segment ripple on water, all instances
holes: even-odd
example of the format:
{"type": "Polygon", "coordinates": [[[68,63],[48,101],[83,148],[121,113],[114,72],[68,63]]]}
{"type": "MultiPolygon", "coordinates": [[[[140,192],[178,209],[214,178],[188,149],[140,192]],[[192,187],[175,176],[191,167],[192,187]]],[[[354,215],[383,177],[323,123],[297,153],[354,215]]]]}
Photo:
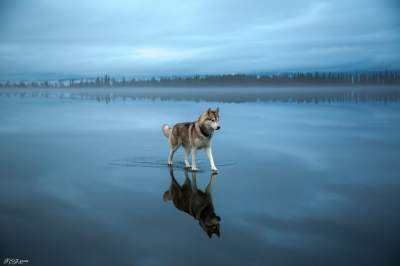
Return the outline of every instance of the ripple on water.
{"type": "MultiPolygon", "coordinates": [[[[110,165],[120,167],[134,167],[155,168],[163,168],[168,167],[165,159],[156,158],[150,157],[138,157],[132,158],[122,159],[110,162],[110,165]]],[[[233,161],[221,161],[215,165],[218,167],[232,166],[237,163],[233,161]]],[[[197,163],[198,168],[205,169],[209,166],[209,162],[205,160],[198,160],[197,163]]],[[[184,161],[175,161],[173,167],[179,169],[184,169],[184,161]]]]}

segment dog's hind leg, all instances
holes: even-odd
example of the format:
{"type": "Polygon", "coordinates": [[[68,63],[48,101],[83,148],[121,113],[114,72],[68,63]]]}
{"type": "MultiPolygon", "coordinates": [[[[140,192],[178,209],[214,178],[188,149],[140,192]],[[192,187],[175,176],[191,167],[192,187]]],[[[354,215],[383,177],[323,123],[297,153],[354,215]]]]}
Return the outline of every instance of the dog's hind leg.
{"type": "Polygon", "coordinates": [[[163,197],[164,202],[168,202],[166,201],[172,200],[172,194],[171,187],[174,185],[178,185],[179,187],[179,185],[176,180],[174,176],[173,169],[170,165],[169,169],[171,180],[172,184],[171,182],[170,188],[166,191],[164,192],[163,197]]]}
{"type": "Polygon", "coordinates": [[[179,147],[178,145],[173,147],[171,145],[168,158],[168,165],[170,165],[170,167],[173,163],[173,157],[175,152],[178,148],[179,147]]]}
{"type": "Polygon", "coordinates": [[[181,143],[179,139],[172,134],[169,137],[170,150],[169,152],[168,161],[168,165],[170,165],[170,167],[173,163],[173,157],[176,150],[180,147],[181,143]]]}

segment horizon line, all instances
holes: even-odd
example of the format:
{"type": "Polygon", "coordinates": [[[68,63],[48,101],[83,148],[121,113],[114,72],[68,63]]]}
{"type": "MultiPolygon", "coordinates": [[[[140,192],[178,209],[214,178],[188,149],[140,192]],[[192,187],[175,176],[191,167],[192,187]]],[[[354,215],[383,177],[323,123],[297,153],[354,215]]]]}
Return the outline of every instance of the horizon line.
{"type": "Polygon", "coordinates": [[[298,74],[300,73],[305,74],[328,73],[344,73],[348,74],[365,73],[371,73],[400,72],[400,69],[395,69],[383,68],[385,69],[365,70],[335,70],[327,71],[329,70],[309,71],[270,71],[250,73],[251,72],[222,72],[218,74],[203,74],[199,73],[183,74],[171,74],[149,75],[143,74],[139,75],[135,74],[130,75],[116,74],[110,74],[106,72],[102,74],[93,75],[77,74],[67,74],[45,73],[39,74],[36,76],[50,76],[40,78],[18,78],[18,76],[26,76],[23,74],[14,74],[15,78],[0,78],[0,82],[14,82],[18,81],[23,82],[34,81],[38,82],[43,81],[53,81],[76,80],[94,80],[98,78],[103,78],[106,76],[116,80],[128,79],[133,80],[147,80],[165,78],[178,78],[183,77],[187,78],[200,77],[245,76],[258,76],[263,77],[277,75],[283,75],[298,74]],[[60,77],[49,77],[51,76],[58,76],[60,77]]]}

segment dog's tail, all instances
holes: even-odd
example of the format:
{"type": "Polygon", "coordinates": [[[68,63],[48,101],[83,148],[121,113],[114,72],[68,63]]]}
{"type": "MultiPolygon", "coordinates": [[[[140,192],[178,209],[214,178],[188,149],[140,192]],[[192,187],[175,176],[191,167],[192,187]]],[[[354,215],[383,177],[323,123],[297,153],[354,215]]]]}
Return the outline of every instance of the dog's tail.
{"type": "Polygon", "coordinates": [[[172,199],[171,193],[170,190],[167,190],[163,195],[163,201],[166,202],[172,199]]]}
{"type": "Polygon", "coordinates": [[[166,124],[165,123],[162,127],[163,134],[164,134],[168,139],[171,134],[172,129],[166,124]]]}

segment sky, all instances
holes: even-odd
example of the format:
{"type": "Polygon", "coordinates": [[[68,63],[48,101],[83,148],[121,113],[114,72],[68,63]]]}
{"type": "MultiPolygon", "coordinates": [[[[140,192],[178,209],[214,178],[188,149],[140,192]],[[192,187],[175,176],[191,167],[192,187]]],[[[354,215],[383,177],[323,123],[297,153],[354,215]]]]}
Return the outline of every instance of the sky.
{"type": "Polygon", "coordinates": [[[296,1],[282,0],[278,1],[260,0],[205,0],[199,1],[157,0],[136,1],[74,0],[65,1],[55,0],[0,0],[0,80],[25,79],[52,79],[72,77],[92,77],[106,74],[121,77],[237,73],[257,73],[303,71],[344,71],[400,69],[400,4],[395,0],[334,0],[320,1],[308,0],[296,1]]]}

